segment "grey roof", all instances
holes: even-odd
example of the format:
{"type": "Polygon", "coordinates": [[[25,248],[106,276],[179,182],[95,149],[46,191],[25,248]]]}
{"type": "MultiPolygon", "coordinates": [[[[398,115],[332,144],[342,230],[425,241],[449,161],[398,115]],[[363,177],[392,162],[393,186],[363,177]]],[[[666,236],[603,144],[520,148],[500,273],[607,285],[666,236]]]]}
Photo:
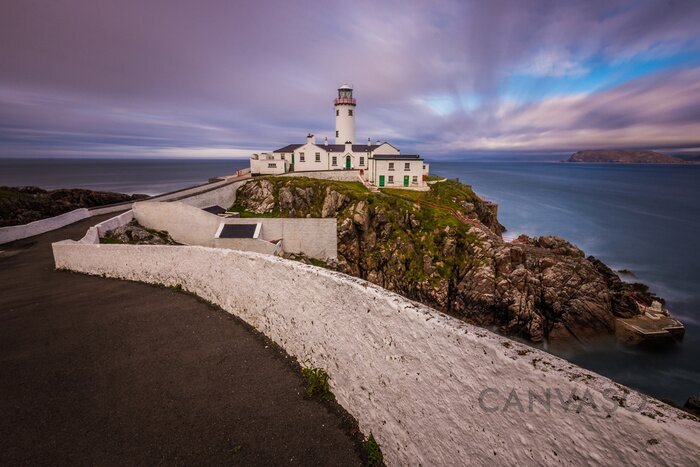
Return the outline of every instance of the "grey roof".
{"type": "Polygon", "coordinates": [[[372,157],[376,160],[393,160],[414,161],[423,161],[423,159],[418,155],[399,154],[401,155],[375,155],[372,157]]]}
{"type": "Polygon", "coordinates": [[[214,214],[222,214],[226,212],[226,211],[227,210],[222,207],[217,205],[206,207],[201,209],[205,211],[214,214]]]}
{"type": "Polygon", "coordinates": [[[305,144],[291,144],[276,150],[272,152],[277,153],[285,153],[292,152],[298,148],[304,145],[305,144]]]}
{"type": "Polygon", "coordinates": [[[257,224],[225,224],[219,235],[219,238],[254,238],[255,231],[257,227],[257,224]]]}
{"type": "MultiPolygon", "coordinates": [[[[313,143],[317,146],[329,152],[345,152],[345,144],[333,144],[313,143]]],[[[374,145],[360,144],[352,144],[352,152],[366,152],[373,151],[382,145],[372,144],[374,145]]],[[[277,153],[290,153],[294,151],[305,144],[291,144],[272,152],[277,153]]]]}

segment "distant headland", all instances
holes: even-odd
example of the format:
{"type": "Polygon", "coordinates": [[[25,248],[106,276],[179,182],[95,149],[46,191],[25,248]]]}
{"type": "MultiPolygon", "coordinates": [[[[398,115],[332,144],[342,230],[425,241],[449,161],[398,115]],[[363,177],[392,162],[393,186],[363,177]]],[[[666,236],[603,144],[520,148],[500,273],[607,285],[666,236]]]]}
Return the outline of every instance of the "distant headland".
{"type": "Polygon", "coordinates": [[[687,164],[691,162],[674,156],[666,155],[658,152],[647,150],[621,150],[603,149],[601,150],[584,150],[576,152],[565,162],[586,163],[618,163],[641,164],[687,164]]]}

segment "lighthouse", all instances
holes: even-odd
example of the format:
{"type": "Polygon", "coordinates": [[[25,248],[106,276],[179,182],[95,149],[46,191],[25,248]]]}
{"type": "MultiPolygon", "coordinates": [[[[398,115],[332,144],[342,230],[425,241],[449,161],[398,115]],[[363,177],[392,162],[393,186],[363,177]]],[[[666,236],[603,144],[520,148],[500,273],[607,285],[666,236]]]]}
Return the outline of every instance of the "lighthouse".
{"type": "Polygon", "coordinates": [[[334,104],[336,116],[336,125],[335,144],[345,144],[346,142],[355,143],[355,113],[356,101],[353,97],[353,90],[351,86],[345,84],[338,87],[338,97],[334,100],[334,104]]]}

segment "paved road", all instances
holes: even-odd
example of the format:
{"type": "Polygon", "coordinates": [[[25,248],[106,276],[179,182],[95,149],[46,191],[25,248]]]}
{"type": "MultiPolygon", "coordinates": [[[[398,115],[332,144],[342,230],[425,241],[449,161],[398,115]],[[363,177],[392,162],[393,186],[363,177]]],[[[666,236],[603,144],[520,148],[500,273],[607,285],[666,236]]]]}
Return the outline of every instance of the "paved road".
{"type": "Polygon", "coordinates": [[[258,335],[226,313],[193,297],[162,288],[53,270],[50,242],[66,238],[80,239],[87,227],[103,219],[94,217],[53,232],[0,247],[0,347],[0,465],[37,464],[156,464],[359,465],[356,447],[340,417],[328,411],[322,404],[303,399],[303,380],[290,364],[258,335]]]}

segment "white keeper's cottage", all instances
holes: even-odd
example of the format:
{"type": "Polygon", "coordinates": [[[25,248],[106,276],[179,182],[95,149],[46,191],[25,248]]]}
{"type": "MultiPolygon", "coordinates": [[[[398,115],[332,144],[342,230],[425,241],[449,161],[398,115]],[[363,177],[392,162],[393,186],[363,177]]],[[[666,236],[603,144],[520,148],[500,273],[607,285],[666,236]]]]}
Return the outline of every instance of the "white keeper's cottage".
{"type": "Polygon", "coordinates": [[[338,88],[338,96],[334,101],[336,127],[334,144],[329,144],[326,137],[322,143],[315,142],[314,134],[307,134],[306,143],[288,145],[272,152],[252,154],[251,159],[251,174],[256,175],[272,175],[290,172],[330,171],[337,170],[356,170],[366,183],[379,187],[410,188],[425,188],[429,167],[419,155],[411,155],[401,154],[399,149],[389,143],[377,141],[374,145],[368,137],[367,144],[355,144],[355,114],[357,102],[353,97],[353,88],[347,85],[343,85],[338,88]]]}

